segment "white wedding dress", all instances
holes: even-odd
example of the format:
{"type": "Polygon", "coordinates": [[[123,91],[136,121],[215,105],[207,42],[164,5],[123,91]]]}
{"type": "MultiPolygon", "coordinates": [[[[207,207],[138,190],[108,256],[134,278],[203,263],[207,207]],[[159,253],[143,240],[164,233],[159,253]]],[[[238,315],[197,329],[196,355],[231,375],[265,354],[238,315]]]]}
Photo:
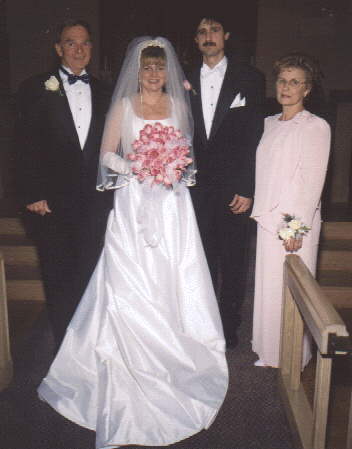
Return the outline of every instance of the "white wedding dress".
{"type": "MultiPolygon", "coordinates": [[[[40,396],[61,414],[77,424],[96,431],[96,449],[114,448],[130,444],[146,446],[165,446],[186,438],[210,426],[223,402],[228,387],[228,375],[223,334],[218,308],[188,189],[182,181],[176,190],[131,179],[128,185],[116,190],[114,208],[109,217],[103,252],[79,306],[69,326],[63,343],[49,371],[38,390],[40,396]]],[[[146,122],[136,117],[134,125],[136,135],[146,122]]],[[[165,120],[158,120],[164,124],[171,124],[165,120]]]]}

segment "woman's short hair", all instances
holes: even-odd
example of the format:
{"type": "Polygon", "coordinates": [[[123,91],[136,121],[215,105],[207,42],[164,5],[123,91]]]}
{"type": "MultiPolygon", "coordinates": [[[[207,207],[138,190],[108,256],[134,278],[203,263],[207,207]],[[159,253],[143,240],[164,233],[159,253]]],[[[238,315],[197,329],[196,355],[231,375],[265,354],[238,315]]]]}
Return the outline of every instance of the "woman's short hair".
{"type": "Polygon", "coordinates": [[[307,85],[311,88],[315,83],[320,82],[321,72],[318,63],[311,57],[305,54],[300,53],[291,53],[282,57],[275,61],[273,69],[274,74],[277,79],[279,73],[283,70],[290,68],[298,68],[304,71],[307,85]]]}

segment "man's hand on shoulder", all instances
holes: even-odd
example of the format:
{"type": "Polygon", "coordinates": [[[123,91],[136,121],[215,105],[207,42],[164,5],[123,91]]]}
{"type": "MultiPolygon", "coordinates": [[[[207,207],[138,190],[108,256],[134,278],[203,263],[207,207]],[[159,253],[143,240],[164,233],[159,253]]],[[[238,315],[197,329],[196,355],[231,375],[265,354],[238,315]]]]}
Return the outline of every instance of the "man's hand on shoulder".
{"type": "Polygon", "coordinates": [[[44,216],[47,213],[51,213],[51,212],[50,208],[49,208],[46,200],[42,200],[27,205],[26,208],[27,209],[31,212],[44,216]]]}
{"type": "Polygon", "coordinates": [[[235,194],[232,200],[229,204],[229,206],[233,214],[239,214],[244,213],[248,211],[252,204],[252,198],[249,198],[241,196],[237,194],[235,194]]]}

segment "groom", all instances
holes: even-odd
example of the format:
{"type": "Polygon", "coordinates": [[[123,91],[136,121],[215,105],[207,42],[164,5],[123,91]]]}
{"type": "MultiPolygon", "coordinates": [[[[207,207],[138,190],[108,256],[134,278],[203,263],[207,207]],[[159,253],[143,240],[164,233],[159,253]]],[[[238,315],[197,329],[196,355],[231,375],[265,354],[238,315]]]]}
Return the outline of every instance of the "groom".
{"type": "Polygon", "coordinates": [[[96,192],[96,185],[99,150],[105,115],[110,99],[110,92],[102,83],[87,73],[86,68],[90,60],[92,46],[89,25],[80,20],[69,20],[60,27],[55,47],[60,63],[56,70],[30,78],[21,85],[18,95],[19,116],[16,133],[19,183],[26,211],[24,217],[26,226],[37,245],[45,291],[48,314],[53,330],[56,346],[60,345],[67,326],[97,261],[102,246],[108,212],[112,206],[110,193],[96,192]]]}
{"type": "Polygon", "coordinates": [[[249,217],[254,188],[255,151],[263,130],[263,120],[261,109],[264,97],[264,80],[261,74],[250,66],[242,64],[235,59],[225,57],[225,44],[229,37],[224,19],[210,15],[200,18],[196,32],[195,41],[202,55],[202,65],[196,68],[189,79],[192,85],[191,98],[195,126],[194,147],[198,171],[197,176],[197,185],[191,189],[192,197],[205,250],[214,285],[218,298],[227,346],[234,347],[237,343],[236,331],[240,323],[240,308],[244,294],[244,285],[247,269],[247,257],[249,217]]]}

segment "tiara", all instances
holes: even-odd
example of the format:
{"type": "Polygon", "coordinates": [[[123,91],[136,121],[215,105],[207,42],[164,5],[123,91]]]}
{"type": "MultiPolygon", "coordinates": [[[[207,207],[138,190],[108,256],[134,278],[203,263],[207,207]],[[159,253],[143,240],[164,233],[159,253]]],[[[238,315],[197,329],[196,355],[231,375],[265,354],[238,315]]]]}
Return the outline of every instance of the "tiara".
{"type": "Polygon", "coordinates": [[[149,47],[156,47],[165,48],[165,45],[161,42],[158,40],[148,40],[143,43],[141,47],[141,51],[146,48],[149,47]]]}

